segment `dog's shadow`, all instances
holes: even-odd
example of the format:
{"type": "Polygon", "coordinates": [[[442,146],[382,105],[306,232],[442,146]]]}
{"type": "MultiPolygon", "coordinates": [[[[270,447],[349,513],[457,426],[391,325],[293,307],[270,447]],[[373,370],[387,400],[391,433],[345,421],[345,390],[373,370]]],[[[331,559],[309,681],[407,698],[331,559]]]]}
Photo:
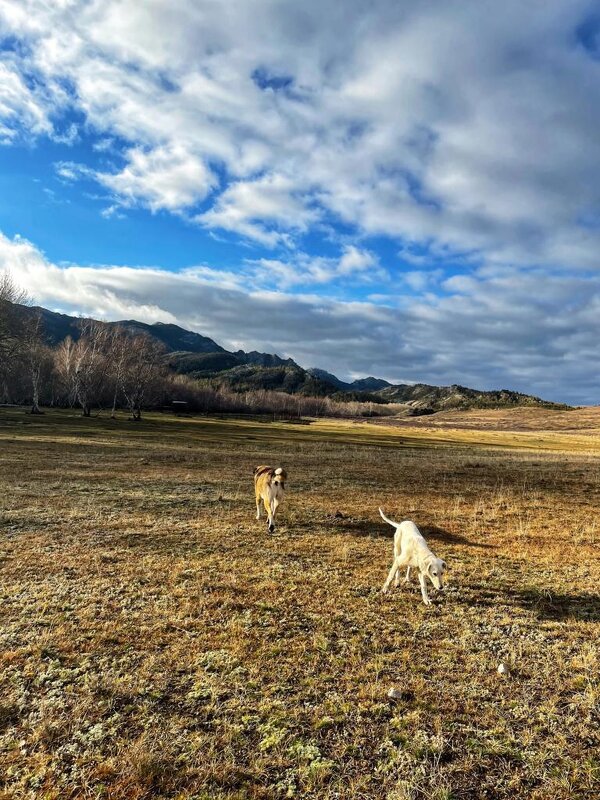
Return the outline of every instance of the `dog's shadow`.
{"type": "MultiPolygon", "coordinates": [[[[588,622],[600,622],[600,595],[587,593],[573,594],[561,593],[543,589],[518,589],[513,586],[496,588],[474,585],[470,587],[478,605],[496,607],[500,604],[510,606],[517,605],[526,610],[532,611],[540,621],[563,621],[574,620],[588,622]]],[[[468,598],[469,605],[473,602],[473,598],[468,598]]]]}
{"type": "Polygon", "coordinates": [[[370,521],[352,518],[340,512],[333,514],[327,515],[317,521],[313,520],[294,520],[290,525],[290,531],[294,532],[301,531],[314,531],[315,528],[332,532],[360,537],[367,537],[376,538],[382,535],[381,525],[370,521]]]}
{"type": "MultiPolygon", "coordinates": [[[[326,518],[325,523],[326,527],[333,529],[341,533],[361,537],[394,539],[395,529],[388,525],[377,520],[373,521],[349,517],[338,511],[326,518]]],[[[488,549],[494,549],[495,545],[474,541],[454,532],[430,524],[421,526],[421,531],[427,541],[449,545],[458,545],[488,549]]]]}
{"type": "Polygon", "coordinates": [[[539,619],[553,621],[577,620],[581,621],[594,622],[600,621],[600,595],[587,593],[573,594],[557,593],[545,590],[535,590],[528,589],[515,592],[511,590],[516,596],[517,601],[525,608],[533,611],[539,619]]]}
{"type": "Polygon", "coordinates": [[[472,540],[466,537],[451,531],[439,527],[435,525],[423,525],[421,529],[423,535],[427,541],[439,542],[443,544],[452,545],[460,545],[485,549],[495,549],[496,545],[486,543],[472,540]]]}
{"type": "MultiPolygon", "coordinates": [[[[496,545],[473,541],[473,540],[445,528],[440,528],[439,525],[429,525],[425,524],[419,526],[421,532],[427,541],[434,544],[462,545],[464,547],[478,547],[487,550],[491,550],[495,549],[496,545]]],[[[387,539],[393,539],[396,532],[394,528],[390,525],[375,525],[376,535],[381,536],[387,539]]],[[[433,544],[431,549],[435,550],[433,544]]]]}
{"type": "Polygon", "coordinates": [[[375,538],[381,536],[381,526],[367,520],[342,519],[337,520],[338,524],[334,526],[340,531],[338,532],[360,537],[368,537],[375,538]]]}

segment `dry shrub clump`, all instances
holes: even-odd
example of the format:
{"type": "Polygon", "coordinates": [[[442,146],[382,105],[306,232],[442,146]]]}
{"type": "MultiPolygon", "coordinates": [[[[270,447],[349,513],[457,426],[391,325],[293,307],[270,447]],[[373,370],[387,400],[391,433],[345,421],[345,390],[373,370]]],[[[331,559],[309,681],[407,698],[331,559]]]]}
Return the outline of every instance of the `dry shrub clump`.
{"type": "Polygon", "coordinates": [[[525,434],[493,439],[474,430],[437,433],[336,422],[303,425],[151,416],[141,424],[55,412],[34,418],[14,410],[0,410],[0,798],[190,798],[224,800],[295,798],[410,800],[465,798],[593,798],[600,794],[598,649],[600,610],[596,520],[600,495],[600,467],[592,435],[586,445],[580,429],[571,451],[565,437],[545,432],[541,450],[525,434]],[[391,560],[391,529],[377,517],[379,503],[393,517],[414,519],[450,568],[448,589],[425,608],[416,583],[383,597],[379,592],[391,560]],[[282,463],[290,470],[289,490],[275,537],[253,518],[252,469],[257,463],[282,463]]]}

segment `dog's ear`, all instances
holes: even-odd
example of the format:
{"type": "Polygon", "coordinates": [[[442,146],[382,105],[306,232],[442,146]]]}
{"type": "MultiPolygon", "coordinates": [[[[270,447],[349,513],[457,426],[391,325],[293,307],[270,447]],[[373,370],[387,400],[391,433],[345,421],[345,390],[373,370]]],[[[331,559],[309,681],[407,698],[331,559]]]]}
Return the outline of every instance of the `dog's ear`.
{"type": "Polygon", "coordinates": [[[443,570],[447,570],[448,568],[447,564],[443,559],[441,562],[442,568],[443,570]]]}

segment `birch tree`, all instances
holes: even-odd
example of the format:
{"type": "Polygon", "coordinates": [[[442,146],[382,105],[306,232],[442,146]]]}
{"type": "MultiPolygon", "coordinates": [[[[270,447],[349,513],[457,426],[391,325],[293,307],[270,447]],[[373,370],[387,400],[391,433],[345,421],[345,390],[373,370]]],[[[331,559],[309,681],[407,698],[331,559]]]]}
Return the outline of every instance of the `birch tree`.
{"type": "Polygon", "coordinates": [[[123,385],[129,347],[131,337],[124,328],[119,326],[111,330],[109,334],[108,349],[108,367],[113,386],[113,397],[111,414],[111,418],[115,418],[120,393],[123,385]]]}
{"type": "Polygon", "coordinates": [[[51,371],[52,355],[44,340],[43,322],[40,312],[36,314],[24,323],[24,332],[22,344],[22,351],[28,374],[30,384],[32,400],[31,414],[41,414],[40,401],[40,394],[44,380],[48,377],[51,371]]]}
{"type": "Polygon", "coordinates": [[[163,359],[164,347],[157,341],[145,335],[130,337],[124,361],[121,382],[122,392],[133,420],[138,421],[142,419],[142,410],[152,389],[156,387],[157,383],[164,373],[163,359]]]}
{"type": "Polygon", "coordinates": [[[94,404],[98,403],[108,379],[107,369],[108,363],[107,359],[109,334],[106,326],[92,320],[82,320],[80,324],[80,337],[76,342],[69,336],[59,346],[56,352],[56,368],[67,391],[71,405],[77,403],[81,406],[83,416],[89,417],[94,404]]]}

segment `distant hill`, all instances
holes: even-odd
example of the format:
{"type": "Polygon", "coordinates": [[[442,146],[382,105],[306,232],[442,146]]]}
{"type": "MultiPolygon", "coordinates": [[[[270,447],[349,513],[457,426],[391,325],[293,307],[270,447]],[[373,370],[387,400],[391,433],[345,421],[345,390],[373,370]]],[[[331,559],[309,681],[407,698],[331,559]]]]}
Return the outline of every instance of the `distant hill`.
{"type": "MultiPolygon", "coordinates": [[[[455,384],[441,387],[424,384],[392,384],[380,378],[369,377],[347,382],[327,371],[317,368],[305,369],[290,358],[285,359],[275,354],[241,350],[229,352],[210,338],[172,324],[158,323],[150,324],[132,320],[104,323],[110,327],[121,326],[135,334],[146,334],[161,342],[165,348],[165,362],[172,370],[216,387],[225,387],[234,391],[274,390],[294,394],[381,403],[393,403],[403,405],[406,413],[414,415],[429,414],[451,409],[528,407],[569,408],[565,405],[545,401],[537,397],[505,389],[496,391],[481,391],[455,384]]],[[[40,308],[24,308],[25,313],[41,313],[47,342],[54,346],[68,336],[78,339],[81,319],[40,308]]]]}
{"type": "Polygon", "coordinates": [[[349,390],[354,391],[380,392],[387,387],[392,387],[392,384],[385,380],[373,377],[366,377],[368,378],[354,380],[349,386],[349,390]]]}
{"type": "MultiPolygon", "coordinates": [[[[173,324],[159,323],[150,324],[132,320],[103,323],[110,327],[120,326],[135,334],[145,333],[160,341],[170,351],[183,351],[195,353],[226,352],[223,348],[211,339],[173,324]]],[[[75,341],[79,338],[81,318],[71,316],[51,311],[41,307],[33,307],[25,311],[41,314],[46,335],[49,344],[56,345],[70,335],[75,341]]]]}
{"type": "Polygon", "coordinates": [[[362,379],[358,379],[351,382],[344,382],[331,373],[318,368],[312,368],[307,371],[319,379],[324,380],[335,385],[342,391],[355,392],[364,392],[375,393],[382,389],[393,386],[389,382],[379,378],[369,377],[362,379]]]}
{"type": "Polygon", "coordinates": [[[217,373],[240,366],[241,362],[234,354],[225,351],[204,353],[198,353],[183,351],[175,351],[167,355],[165,359],[169,366],[175,371],[181,374],[196,375],[201,375],[217,373]]]}
{"type": "Polygon", "coordinates": [[[212,385],[221,386],[237,391],[268,390],[319,397],[331,396],[337,392],[337,387],[312,375],[306,370],[296,365],[287,365],[271,367],[264,367],[253,364],[246,364],[210,376],[212,385]]]}
{"type": "Polygon", "coordinates": [[[227,351],[211,339],[194,332],[189,331],[173,324],[158,323],[148,324],[131,320],[107,324],[123,327],[135,334],[144,333],[154,337],[164,344],[168,351],[182,351],[194,353],[213,353],[217,352],[226,353],[227,351]]]}
{"type": "Polygon", "coordinates": [[[518,406],[567,407],[562,404],[558,404],[545,401],[537,397],[509,390],[486,391],[476,390],[458,385],[439,387],[423,384],[416,384],[412,385],[400,384],[382,389],[376,393],[389,402],[407,404],[414,409],[427,412],[455,409],[480,408],[505,408],[518,406]]]}
{"type": "Polygon", "coordinates": [[[284,359],[275,354],[263,353],[255,351],[245,352],[242,350],[237,350],[234,355],[239,359],[240,363],[248,364],[252,364],[263,367],[270,367],[287,366],[300,368],[298,364],[290,358],[284,359]]]}

